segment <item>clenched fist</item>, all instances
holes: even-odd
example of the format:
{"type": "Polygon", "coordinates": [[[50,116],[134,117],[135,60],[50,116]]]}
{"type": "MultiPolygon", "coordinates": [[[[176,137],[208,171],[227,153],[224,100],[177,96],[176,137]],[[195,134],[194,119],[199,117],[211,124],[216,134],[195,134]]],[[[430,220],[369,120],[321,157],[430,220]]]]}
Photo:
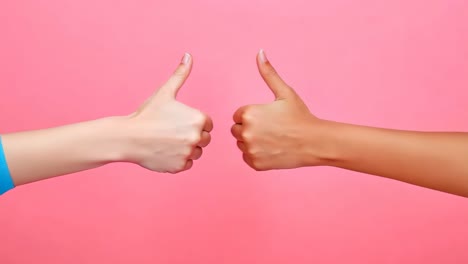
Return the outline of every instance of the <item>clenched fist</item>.
{"type": "Polygon", "coordinates": [[[130,115],[126,123],[126,129],[131,138],[126,154],[127,161],[133,162],[153,171],[175,173],[190,169],[193,164],[193,160],[199,159],[202,155],[202,148],[207,146],[210,142],[211,138],[209,132],[213,129],[213,124],[211,120],[207,115],[196,109],[192,108],[177,101],[176,96],[178,91],[183,85],[190,73],[192,65],[192,58],[189,54],[185,54],[180,65],[166,83],[134,113],[130,115]]]}
{"type": "Polygon", "coordinates": [[[276,97],[275,101],[268,104],[243,106],[236,111],[233,117],[235,123],[230,130],[237,141],[237,146],[243,153],[243,159],[249,166],[257,170],[283,169],[299,167],[309,165],[318,165],[320,161],[319,155],[321,143],[311,142],[311,134],[321,131],[320,125],[321,121],[310,113],[309,109],[293,89],[286,84],[277,73],[266,57],[264,52],[260,51],[257,57],[258,68],[262,77],[276,97]],[[316,164],[310,163],[311,158],[316,156],[316,164]]]}

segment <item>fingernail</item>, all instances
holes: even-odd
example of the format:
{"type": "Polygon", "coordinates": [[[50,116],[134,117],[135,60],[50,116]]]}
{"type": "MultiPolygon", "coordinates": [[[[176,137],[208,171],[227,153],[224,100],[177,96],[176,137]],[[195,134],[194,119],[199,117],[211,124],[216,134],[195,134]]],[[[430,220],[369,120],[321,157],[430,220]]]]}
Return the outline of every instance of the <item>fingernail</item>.
{"type": "Polygon", "coordinates": [[[259,54],[260,61],[263,63],[266,63],[268,60],[265,53],[263,49],[260,49],[259,54]]]}
{"type": "Polygon", "coordinates": [[[186,65],[189,64],[191,56],[189,53],[185,53],[183,59],[182,58],[182,63],[186,65]]]}

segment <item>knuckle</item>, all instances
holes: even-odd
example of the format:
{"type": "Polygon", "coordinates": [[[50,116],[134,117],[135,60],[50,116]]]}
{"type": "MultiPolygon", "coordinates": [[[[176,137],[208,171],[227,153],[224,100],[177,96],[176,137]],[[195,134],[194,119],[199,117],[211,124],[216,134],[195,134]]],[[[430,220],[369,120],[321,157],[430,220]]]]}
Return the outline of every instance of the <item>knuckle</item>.
{"type": "Polygon", "coordinates": [[[194,133],[190,135],[187,140],[188,140],[188,143],[192,145],[197,144],[199,141],[200,143],[201,138],[201,134],[199,133],[194,133]]]}
{"type": "Polygon", "coordinates": [[[168,173],[173,174],[177,173],[177,169],[173,166],[172,167],[166,170],[165,172],[168,173]]]}
{"type": "Polygon", "coordinates": [[[256,118],[256,113],[255,108],[251,107],[250,107],[245,111],[243,112],[241,117],[244,122],[249,123],[253,123],[256,118]]]}
{"type": "Polygon", "coordinates": [[[207,120],[207,116],[204,114],[200,112],[196,114],[193,119],[193,124],[197,127],[201,127],[205,124],[207,120]]]}
{"type": "Polygon", "coordinates": [[[236,110],[236,111],[233,116],[233,119],[235,122],[240,121],[243,123],[244,123],[249,120],[246,119],[249,119],[252,115],[253,110],[255,107],[255,105],[245,105],[236,110]]]}
{"type": "Polygon", "coordinates": [[[241,139],[245,141],[246,142],[251,142],[253,139],[253,134],[248,130],[244,130],[241,134],[241,139]]]}
{"type": "Polygon", "coordinates": [[[183,170],[185,166],[185,160],[178,162],[177,164],[172,167],[174,168],[172,168],[167,172],[174,174],[179,172],[183,170]]]}
{"type": "Polygon", "coordinates": [[[181,144],[190,146],[191,147],[197,144],[201,141],[201,133],[198,133],[198,131],[194,131],[186,134],[181,138],[181,144]]]}
{"type": "Polygon", "coordinates": [[[262,162],[257,159],[253,159],[252,164],[252,168],[256,170],[257,171],[262,171],[266,170],[266,169],[263,162],[262,162]]]}
{"type": "Polygon", "coordinates": [[[182,157],[184,160],[191,155],[192,151],[192,148],[188,147],[184,148],[183,148],[180,153],[182,157]]]}
{"type": "Polygon", "coordinates": [[[174,158],[176,158],[175,164],[178,165],[179,162],[183,162],[183,161],[187,160],[187,158],[191,155],[193,151],[193,148],[194,147],[185,145],[181,147],[176,155],[174,155],[174,158]]]}
{"type": "Polygon", "coordinates": [[[177,167],[177,171],[179,171],[179,172],[183,170],[185,167],[186,162],[184,162],[180,163],[177,167]]]}
{"type": "Polygon", "coordinates": [[[258,152],[255,148],[249,147],[248,147],[246,151],[248,155],[254,158],[255,158],[258,153],[258,152]]]}

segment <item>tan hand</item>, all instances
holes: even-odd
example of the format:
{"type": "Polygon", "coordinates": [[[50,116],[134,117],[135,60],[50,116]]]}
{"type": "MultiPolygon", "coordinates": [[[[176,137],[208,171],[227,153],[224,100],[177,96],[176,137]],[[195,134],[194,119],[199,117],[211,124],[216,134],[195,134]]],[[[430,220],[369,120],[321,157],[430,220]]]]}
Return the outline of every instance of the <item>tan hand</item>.
{"type": "Polygon", "coordinates": [[[312,115],[308,108],[295,91],[284,82],[267,59],[264,52],[261,50],[257,57],[257,61],[259,72],[266,83],[274,94],[277,99],[273,102],[268,104],[243,106],[236,111],[233,117],[235,123],[231,129],[232,134],[237,140],[237,145],[243,153],[243,159],[248,165],[256,170],[284,169],[305,166],[304,156],[308,151],[306,144],[304,135],[311,125],[320,120],[312,115]]]}

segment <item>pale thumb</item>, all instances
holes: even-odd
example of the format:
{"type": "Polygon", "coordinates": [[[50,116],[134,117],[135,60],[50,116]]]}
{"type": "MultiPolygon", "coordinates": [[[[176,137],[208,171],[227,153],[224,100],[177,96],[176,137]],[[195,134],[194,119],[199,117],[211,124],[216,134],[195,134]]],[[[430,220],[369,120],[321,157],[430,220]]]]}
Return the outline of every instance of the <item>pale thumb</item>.
{"type": "Polygon", "coordinates": [[[181,62],[172,75],[162,87],[160,87],[155,96],[159,98],[170,99],[175,99],[178,92],[185,82],[189,76],[192,68],[193,61],[192,57],[189,53],[185,53],[181,61],[181,62]]]}

